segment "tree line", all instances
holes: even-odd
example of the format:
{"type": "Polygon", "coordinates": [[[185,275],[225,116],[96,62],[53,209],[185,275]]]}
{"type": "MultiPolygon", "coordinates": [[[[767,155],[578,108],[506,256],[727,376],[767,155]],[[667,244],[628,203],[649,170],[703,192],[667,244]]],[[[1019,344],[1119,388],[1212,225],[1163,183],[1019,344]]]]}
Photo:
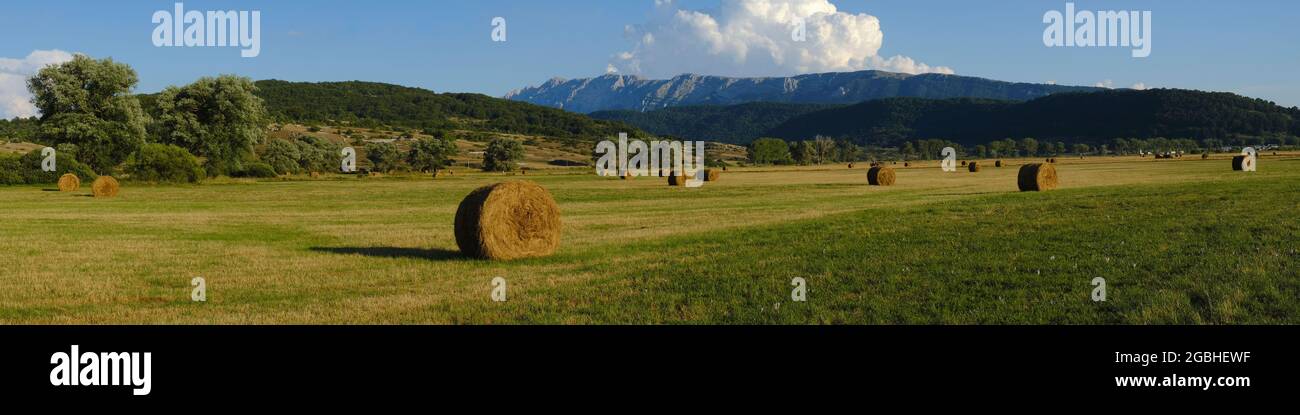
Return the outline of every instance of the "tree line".
{"type": "Polygon", "coordinates": [[[1118,155],[1231,152],[1250,145],[1281,146],[1300,144],[1289,141],[1284,137],[1265,137],[1246,142],[1235,140],[1209,139],[1198,140],[1157,137],[1148,139],[1134,138],[1116,138],[1099,144],[1055,142],[1028,137],[1019,139],[1008,138],[970,146],[944,139],[925,139],[904,141],[900,145],[891,147],[873,146],[859,146],[850,140],[818,136],[809,140],[787,141],[779,138],[765,137],[754,140],[747,148],[750,163],[768,165],[809,165],[865,161],[892,160],[903,161],[940,159],[943,148],[952,147],[960,157],[1001,158],[1078,155],[1118,155]]]}
{"type": "MultiPolygon", "coordinates": [[[[282,174],[334,171],[341,166],[341,145],[308,134],[289,139],[267,139],[267,128],[275,117],[259,95],[259,86],[247,78],[229,75],[205,77],[185,86],[172,86],[154,95],[132,95],[138,79],[134,69],[110,59],[99,60],[77,54],[71,61],[45,67],[26,82],[34,104],[40,111],[41,117],[0,121],[0,131],[4,136],[56,147],[59,166],[88,180],[99,174],[128,173],[133,179],[167,182],[196,182],[207,176],[266,177],[282,174]]],[[[367,159],[380,170],[406,169],[433,173],[448,166],[458,151],[454,136],[432,129],[433,136],[415,140],[407,151],[400,153],[392,143],[366,143],[367,159]]],[[[50,181],[49,174],[37,174],[40,158],[32,155],[4,156],[0,164],[6,171],[0,183],[33,183],[50,181]]],[[[512,170],[523,157],[523,145],[513,140],[501,138],[489,143],[484,162],[485,170],[512,170]]]]}

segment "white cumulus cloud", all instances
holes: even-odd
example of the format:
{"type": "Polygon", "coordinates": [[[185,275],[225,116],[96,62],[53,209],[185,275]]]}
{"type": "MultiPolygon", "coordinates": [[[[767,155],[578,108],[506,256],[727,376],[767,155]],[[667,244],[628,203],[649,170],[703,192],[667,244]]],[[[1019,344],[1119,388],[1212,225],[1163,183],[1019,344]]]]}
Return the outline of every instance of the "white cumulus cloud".
{"type": "Polygon", "coordinates": [[[60,50],[35,50],[24,58],[17,59],[0,57],[0,118],[9,119],[15,117],[28,117],[37,115],[38,110],[30,101],[30,94],[27,89],[26,80],[47,65],[62,63],[73,59],[73,54],[60,50]]]}
{"type": "Polygon", "coordinates": [[[664,77],[685,73],[737,76],[780,76],[807,73],[873,69],[914,74],[931,72],[953,74],[952,68],[925,64],[906,56],[883,57],[878,54],[884,38],[879,19],[871,15],[842,12],[828,0],[723,0],[717,9],[693,10],[681,8],[673,0],[655,0],[655,12],[646,24],[626,27],[625,34],[634,44],[633,49],[616,54],[612,63],[619,72],[664,77]],[[801,21],[805,36],[801,42],[794,35],[801,21]]]}
{"type": "Polygon", "coordinates": [[[1131,87],[1131,89],[1138,90],[1144,90],[1148,89],[1148,88],[1146,84],[1142,82],[1138,82],[1131,87]]]}

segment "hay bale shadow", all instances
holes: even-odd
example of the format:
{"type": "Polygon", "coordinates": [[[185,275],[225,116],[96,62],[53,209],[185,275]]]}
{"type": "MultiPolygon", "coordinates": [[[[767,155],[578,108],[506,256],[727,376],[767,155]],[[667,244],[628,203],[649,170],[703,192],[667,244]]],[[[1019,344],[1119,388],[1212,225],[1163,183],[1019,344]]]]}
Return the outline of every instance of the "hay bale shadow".
{"type": "Polygon", "coordinates": [[[347,255],[358,255],[385,258],[408,258],[438,261],[458,259],[472,259],[458,251],[436,248],[429,249],[393,247],[310,247],[310,251],[347,255]]]}

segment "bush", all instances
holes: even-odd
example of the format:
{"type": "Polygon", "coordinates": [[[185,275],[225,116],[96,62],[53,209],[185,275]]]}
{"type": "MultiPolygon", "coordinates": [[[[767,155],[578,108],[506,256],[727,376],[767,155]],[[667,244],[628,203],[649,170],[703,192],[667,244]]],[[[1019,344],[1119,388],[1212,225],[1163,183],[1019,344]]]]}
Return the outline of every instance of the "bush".
{"type": "Polygon", "coordinates": [[[313,136],[299,136],[296,141],[300,154],[300,168],[310,172],[316,172],[339,171],[341,164],[341,147],[336,144],[325,139],[313,136]]]}
{"type": "Polygon", "coordinates": [[[93,181],[97,176],[92,169],[69,155],[58,153],[55,172],[45,172],[41,170],[41,162],[44,158],[39,149],[23,155],[9,154],[0,154],[0,185],[43,184],[50,184],[57,183],[59,177],[67,173],[75,174],[84,181],[93,181]]]}
{"type": "Polygon", "coordinates": [[[294,174],[300,172],[302,168],[301,161],[301,153],[299,147],[295,144],[286,140],[278,139],[274,139],[269,142],[264,149],[261,155],[261,159],[273,169],[277,174],[294,174]]]}
{"type": "Polygon", "coordinates": [[[277,171],[268,163],[257,161],[245,163],[244,170],[238,173],[238,177],[259,178],[273,178],[278,177],[277,171]]]}
{"type": "Polygon", "coordinates": [[[2,155],[3,161],[0,161],[0,184],[50,184],[57,183],[59,177],[67,173],[74,173],[83,181],[92,181],[98,177],[92,169],[69,155],[61,153],[56,153],[56,172],[45,172],[41,170],[41,163],[44,157],[41,153],[41,148],[23,155],[2,155]]]}
{"type": "Polygon", "coordinates": [[[25,179],[21,173],[22,166],[17,155],[0,153],[0,185],[17,185],[26,183],[25,179]]]}
{"type": "Polygon", "coordinates": [[[126,169],[133,180],[152,182],[197,183],[205,176],[205,172],[195,156],[179,146],[153,143],[145,145],[128,159],[126,169]]]}
{"type": "Polygon", "coordinates": [[[390,172],[399,168],[402,161],[400,153],[396,145],[389,143],[381,143],[371,143],[367,149],[367,159],[372,163],[374,171],[385,172],[390,172]]]}

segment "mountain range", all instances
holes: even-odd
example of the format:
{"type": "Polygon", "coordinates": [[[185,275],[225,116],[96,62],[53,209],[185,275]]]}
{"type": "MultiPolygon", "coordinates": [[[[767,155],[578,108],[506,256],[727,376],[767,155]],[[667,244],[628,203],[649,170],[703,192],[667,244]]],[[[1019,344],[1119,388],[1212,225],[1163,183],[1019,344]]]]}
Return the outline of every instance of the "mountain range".
{"type": "Polygon", "coordinates": [[[687,74],[664,80],[652,80],[633,75],[609,74],[593,78],[567,80],[556,78],[538,86],[519,89],[506,94],[504,98],[581,113],[588,113],[605,110],[649,111],[668,107],[694,105],[731,105],[754,102],[840,104],[854,104],[868,100],[892,97],[910,97],[939,99],[963,97],[1023,101],[1063,92],[1098,91],[1102,88],[1009,82],[973,77],[929,73],[916,75],[868,70],[853,72],[809,74],[789,77],[739,78],[687,74]]]}

